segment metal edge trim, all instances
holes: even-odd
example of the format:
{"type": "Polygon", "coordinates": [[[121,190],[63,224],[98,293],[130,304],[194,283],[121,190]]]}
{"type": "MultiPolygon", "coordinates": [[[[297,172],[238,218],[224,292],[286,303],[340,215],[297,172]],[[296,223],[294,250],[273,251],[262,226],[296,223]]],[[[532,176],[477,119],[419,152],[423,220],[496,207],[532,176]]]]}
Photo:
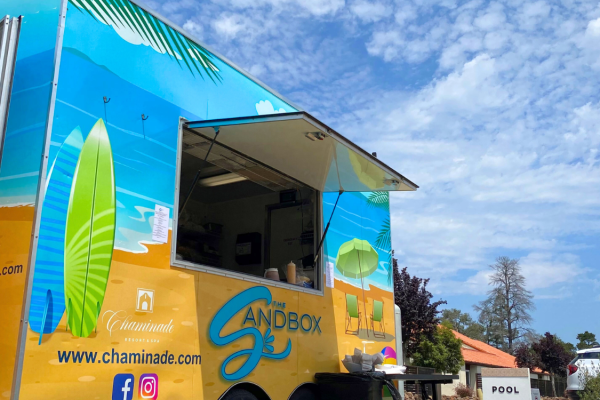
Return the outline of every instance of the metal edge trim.
{"type": "Polygon", "coordinates": [[[3,22],[9,27],[3,32],[7,39],[5,45],[2,49],[3,55],[2,65],[0,65],[0,71],[5,78],[4,84],[0,91],[0,103],[4,100],[5,104],[0,110],[0,164],[2,158],[4,146],[4,141],[9,113],[12,94],[12,89],[14,81],[14,74],[16,69],[17,53],[19,42],[22,23],[22,16],[10,18],[7,14],[3,22]],[[10,76],[10,80],[6,82],[7,70],[10,76]],[[8,53],[14,45],[14,53],[8,53]]]}
{"type": "Polygon", "coordinates": [[[199,40],[193,35],[183,29],[158,12],[141,5],[138,0],[128,0],[132,3],[141,8],[164,23],[204,48],[220,59],[241,74],[282,100],[299,111],[303,111],[303,108],[293,102],[255,77],[250,74],[226,57],[201,41],[199,40]]]}
{"type": "Polygon", "coordinates": [[[53,83],[50,96],[43,147],[35,204],[35,208],[32,234],[30,244],[28,267],[25,284],[22,306],[16,357],[11,390],[11,400],[18,400],[20,391],[22,373],[25,351],[28,326],[28,317],[30,306],[30,302],[35,265],[42,207],[41,207],[45,192],[46,175],[54,115],[62,52],[62,46],[64,35],[68,0],[61,0],[55,47],[53,79],[53,83]]]}
{"type": "Polygon", "coordinates": [[[222,277],[234,279],[277,288],[320,296],[324,297],[324,289],[314,289],[306,288],[290,284],[273,281],[259,276],[247,275],[233,271],[224,269],[220,269],[206,265],[198,264],[182,260],[176,260],[172,264],[173,267],[217,275],[222,277]]]}
{"type": "Polygon", "coordinates": [[[176,179],[175,188],[173,210],[172,230],[171,241],[172,239],[170,261],[171,265],[174,265],[176,261],[176,243],[179,212],[180,196],[180,182],[183,141],[183,129],[187,121],[184,117],[180,117],[179,121],[177,149],[175,179],[176,179]]]}

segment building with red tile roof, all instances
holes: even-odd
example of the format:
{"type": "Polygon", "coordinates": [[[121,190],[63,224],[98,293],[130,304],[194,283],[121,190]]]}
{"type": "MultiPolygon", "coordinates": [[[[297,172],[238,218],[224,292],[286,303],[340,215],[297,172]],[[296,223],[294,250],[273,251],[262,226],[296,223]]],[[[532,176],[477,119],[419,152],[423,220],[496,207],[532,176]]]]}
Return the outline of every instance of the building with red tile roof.
{"type": "MultiPolygon", "coordinates": [[[[460,379],[454,382],[454,386],[446,385],[441,386],[443,394],[449,395],[453,394],[453,387],[460,382],[474,389],[480,388],[481,382],[481,368],[517,368],[515,357],[483,342],[475,340],[453,330],[454,335],[462,341],[462,353],[465,364],[459,373],[460,379]]],[[[549,379],[549,375],[536,368],[530,372],[532,379],[541,379],[545,380],[549,379]]]]}

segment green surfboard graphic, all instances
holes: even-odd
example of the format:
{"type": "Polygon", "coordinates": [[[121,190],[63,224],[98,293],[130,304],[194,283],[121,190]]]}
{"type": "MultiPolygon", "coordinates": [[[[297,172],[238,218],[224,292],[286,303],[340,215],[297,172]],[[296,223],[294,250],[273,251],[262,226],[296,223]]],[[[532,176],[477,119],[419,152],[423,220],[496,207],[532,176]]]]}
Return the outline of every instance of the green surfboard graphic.
{"type": "Polygon", "coordinates": [[[96,326],[106,289],[112,257],[115,232],[116,200],[113,158],[109,139],[103,119],[99,119],[90,132],[83,146],[75,171],[67,213],[65,237],[65,303],[67,307],[68,324],[75,337],[88,337],[96,326]]]}

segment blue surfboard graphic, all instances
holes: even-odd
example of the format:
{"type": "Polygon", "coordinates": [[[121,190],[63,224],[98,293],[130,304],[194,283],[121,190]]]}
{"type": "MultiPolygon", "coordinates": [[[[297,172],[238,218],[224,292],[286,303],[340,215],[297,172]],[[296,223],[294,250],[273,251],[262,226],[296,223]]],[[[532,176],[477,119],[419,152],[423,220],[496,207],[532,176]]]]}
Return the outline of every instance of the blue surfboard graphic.
{"type": "Polygon", "coordinates": [[[43,203],[33,283],[29,316],[30,329],[40,334],[39,344],[43,335],[54,332],[65,311],[64,284],[64,240],[67,211],[73,178],[77,163],[83,144],[83,137],[80,127],[76,127],[69,135],[61,146],[49,172],[46,187],[46,191],[43,203]]]}

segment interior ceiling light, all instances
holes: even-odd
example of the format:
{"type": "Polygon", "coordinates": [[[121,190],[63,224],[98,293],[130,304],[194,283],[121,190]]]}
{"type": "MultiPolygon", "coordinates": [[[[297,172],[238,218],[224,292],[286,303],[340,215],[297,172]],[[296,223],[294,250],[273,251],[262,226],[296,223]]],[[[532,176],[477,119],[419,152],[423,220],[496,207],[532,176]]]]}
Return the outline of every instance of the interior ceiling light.
{"type": "Polygon", "coordinates": [[[306,137],[312,141],[320,140],[324,140],[324,135],[320,132],[316,131],[318,132],[310,132],[306,133],[306,137]]]}
{"type": "Polygon", "coordinates": [[[211,177],[200,179],[198,182],[200,185],[209,187],[218,186],[239,182],[247,180],[247,178],[234,173],[228,173],[224,174],[211,177]]]}
{"type": "Polygon", "coordinates": [[[392,186],[397,186],[401,183],[397,180],[393,179],[385,179],[384,182],[385,185],[392,186]]]}

